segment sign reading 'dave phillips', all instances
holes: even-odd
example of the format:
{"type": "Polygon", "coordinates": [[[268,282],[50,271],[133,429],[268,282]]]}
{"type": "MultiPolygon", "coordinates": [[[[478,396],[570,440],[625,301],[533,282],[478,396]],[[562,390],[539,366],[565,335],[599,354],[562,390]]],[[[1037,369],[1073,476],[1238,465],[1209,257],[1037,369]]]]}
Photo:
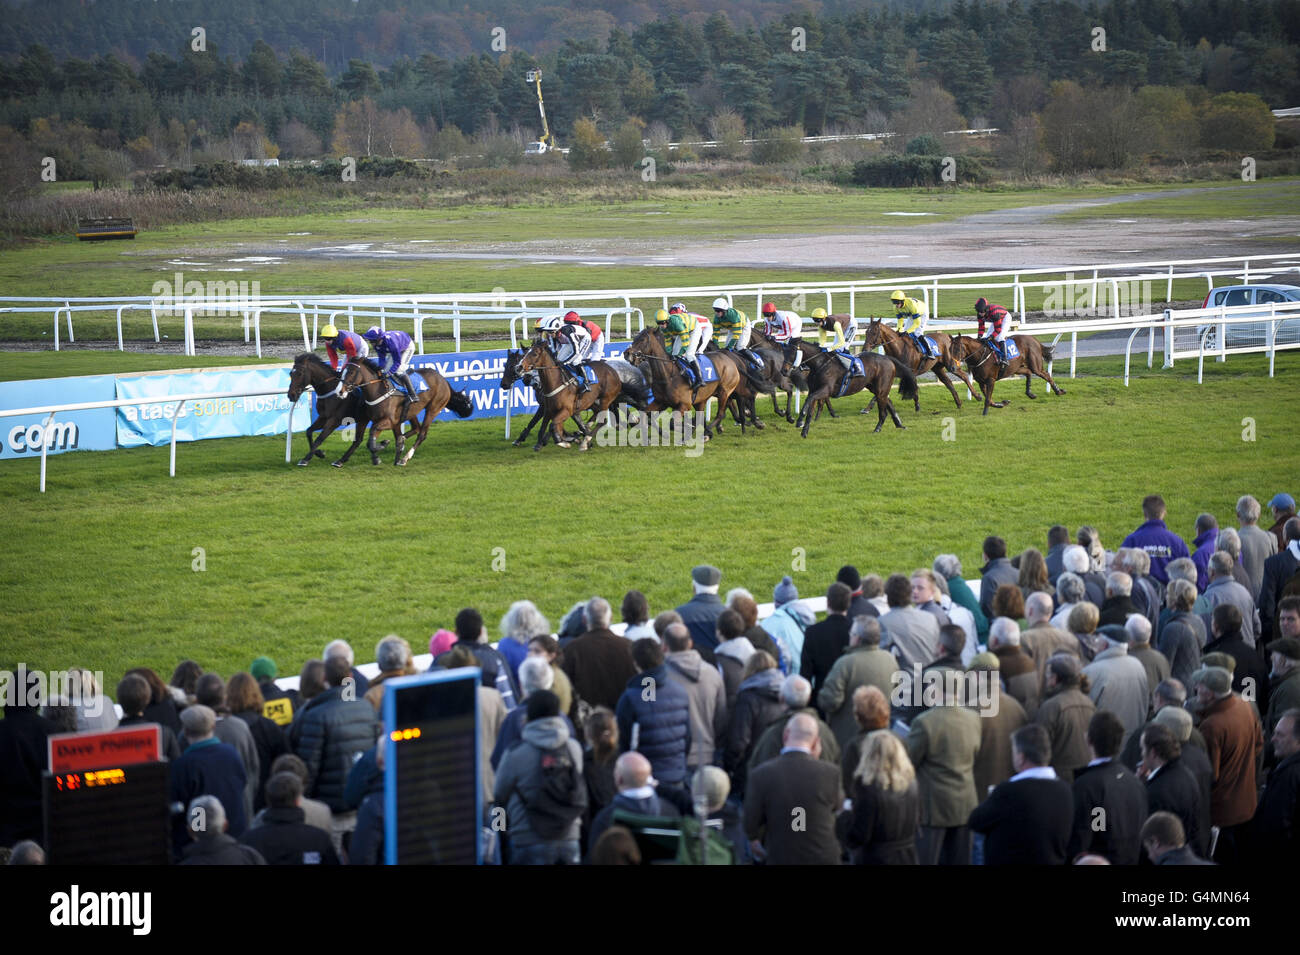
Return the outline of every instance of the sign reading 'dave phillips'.
{"type": "Polygon", "coordinates": [[[71,773],[161,760],[160,731],[157,724],[146,724],[141,726],[102,732],[59,734],[48,737],[48,769],[52,774],[71,773]]]}

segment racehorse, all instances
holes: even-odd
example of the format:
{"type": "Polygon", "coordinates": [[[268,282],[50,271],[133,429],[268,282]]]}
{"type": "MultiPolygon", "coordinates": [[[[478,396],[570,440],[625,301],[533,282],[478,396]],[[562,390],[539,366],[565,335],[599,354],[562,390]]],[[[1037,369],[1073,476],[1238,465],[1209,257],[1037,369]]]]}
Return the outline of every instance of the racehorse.
{"type": "Polygon", "coordinates": [[[562,368],[544,342],[538,341],[518,360],[517,371],[521,378],[535,372],[536,380],[535,388],[543,421],[551,423],[548,431],[544,423],[534,450],[539,452],[550,436],[559,447],[570,447],[569,437],[564,432],[564,423],[572,417],[581,436],[579,450],[587,450],[593,436],[576,413],[587,410],[594,410],[593,422],[603,416],[618,398],[622,390],[622,381],[616,371],[602,360],[588,363],[598,379],[580,395],[576,394],[575,384],[566,370],[562,368]]]}
{"type": "Polygon", "coordinates": [[[704,383],[695,391],[666,349],[662,333],[657,327],[648,326],[639,333],[624,353],[624,357],[648,376],[659,406],[672,408],[683,415],[692,410],[703,412],[710,398],[718,398],[719,412],[715,421],[705,424],[705,440],[711,440],[715,428],[721,434],[724,416],[732,394],[740,383],[742,374],[734,362],[724,361],[714,365],[717,375],[716,380],[704,383]]]}
{"type": "MultiPolygon", "coordinates": [[[[882,346],[886,355],[904,362],[917,377],[931,370],[939,380],[948,388],[958,408],[962,407],[962,401],[948,373],[959,375],[973,394],[977,388],[952,353],[952,336],[942,332],[928,332],[927,336],[934,339],[938,352],[938,357],[933,358],[922,355],[909,338],[877,318],[866,324],[862,347],[863,354],[869,352],[878,346],[882,346]]],[[[915,401],[915,410],[919,412],[919,394],[915,401]]],[[[870,404],[863,412],[870,410],[870,404]]]]}
{"type": "MultiPolygon", "coordinates": [[[[610,411],[617,416],[621,405],[643,412],[647,409],[644,377],[640,371],[625,360],[615,358],[605,360],[620,378],[623,387],[610,411]]],[[[537,390],[537,373],[521,374],[518,366],[525,353],[525,349],[507,351],[500,388],[507,391],[519,380],[537,390]]],[[[512,446],[520,447],[540,420],[544,429],[551,423],[545,417],[545,408],[539,403],[538,409],[519,437],[512,442],[512,446]]],[[[569,440],[579,436],[565,432],[564,439],[569,440]]],[[[634,422],[633,417],[629,415],[629,423],[634,422]]]]}
{"type": "Polygon", "coordinates": [[[715,363],[720,360],[732,362],[739,375],[738,385],[730,397],[728,407],[734,419],[744,435],[747,422],[758,430],[766,429],[764,423],[756,417],[755,402],[758,395],[771,391],[770,383],[754,369],[744,357],[735,352],[717,348],[715,343],[710,343],[704,354],[715,363]]]}
{"type": "Polygon", "coordinates": [[[784,346],[782,373],[788,374],[797,354],[802,353],[802,363],[809,373],[809,391],[807,403],[801,411],[802,437],[807,437],[817,407],[832,396],[841,397],[866,389],[872,393],[877,402],[879,421],[873,433],[879,433],[888,414],[898,429],[905,429],[894,408],[890,395],[895,373],[901,378],[900,395],[904,398],[914,398],[917,390],[916,378],[905,363],[894,358],[864,351],[860,356],[865,374],[853,374],[842,394],[840,389],[844,379],[849,373],[835,354],[807,341],[795,338],[784,346]]]}
{"type": "Polygon", "coordinates": [[[1015,342],[1020,354],[1008,363],[1005,370],[1001,370],[992,347],[982,339],[957,335],[953,340],[953,355],[957,360],[966,362],[984,397],[983,415],[987,415],[990,406],[1000,408],[1006,405],[1007,401],[992,403],[992,396],[996,381],[1024,374],[1026,381],[1026,395],[1031,399],[1037,399],[1031,388],[1032,376],[1037,376],[1048,382],[1050,388],[1056,395],[1065,395],[1065,390],[1057,385],[1045,366],[1053,357],[1053,348],[1042,344],[1031,335],[1013,335],[1008,337],[1015,342]]]}
{"type": "MultiPolygon", "coordinates": [[[[316,394],[316,406],[317,416],[305,433],[309,444],[308,453],[296,463],[301,467],[308,466],[313,456],[324,458],[324,453],[319,449],[327,437],[340,426],[345,419],[350,418],[356,423],[356,438],[348,454],[357,447],[364,438],[366,420],[359,395],[354,393],[346,398],[340,397],[341,379],[325,360],[310,352],[303,352],[295,358],[287,394],[291,404],[297,402],[306,388],[310,387],[316,394]],[[313,440],[313,432],[319,432],[313,440]]],[[[384,441],[379,450],[388,447],[388,441],[384,441]]]]}
{"type": "MultiPolygon", "coordinates": [[[[771,385],[770,389],[761,389],[772,395],[774,413],[785,418],[790,423],[795,423],[796,419],[791,413],[793,392],[807,392],[809,388],[807,373],[800,367],[796,367],[786,375],[781,372],[783,357],[783,346],[768,336],[759,327],[752,327],[749,349],[763,361],[763,376],[771,385]],[[787,395],[786,409],[782,411],[777,407],[776,394],[779,390],[787,395]]],[[[829,401],[824,404],[831,417],[838,417],[829,401]]]]}
{"type": "MultiPolygon", "coordinates": [[[[341,396],[346,397],[355,390],[361,397],[363,414],[369,418],[371,425],[368,447],[374,464],[378,465],[380,448],[375,446],[375,432],[392,429],[396,444],[394,466],[405,466],[426,438],[433,419],[447,407],[463,419],[472,415],[473,408],[465,392],[454,390],[443,376],[434,368],[411,369],[426,383],[426,388],[418,393],[402,411],[406,400],[370,360],[349,362],[342,376],[341,396]],[[406,438],[411,434],[417,435],[413,445],[406,450],[406,438]],[[404,434],[402,428],[408,422],[412,424],[412,429],[404,434]],[[425,412],[423,421],[418,420],[421,412],[425,412]]],[[[342,467],[355,449],[356,443],[333,466],[342,467]]]]}

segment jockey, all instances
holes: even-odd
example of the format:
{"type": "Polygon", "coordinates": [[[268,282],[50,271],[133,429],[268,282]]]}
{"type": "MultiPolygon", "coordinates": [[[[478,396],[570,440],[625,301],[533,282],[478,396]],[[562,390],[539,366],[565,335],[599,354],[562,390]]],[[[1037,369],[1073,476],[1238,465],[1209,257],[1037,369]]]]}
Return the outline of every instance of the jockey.
{"type": "Polygon", "coordinates": [[[762,313],[765,323],[765,333],[780,345],[784,345],[790,341],[802,337],[802,319],[796,312],[785,310],[778,311],[773,302],[767,302],[762,305],[762,313]]]}
{"type": "Polygon", "coordinates": [[[588,387],[581,369],[582,363],[587,359],[592,346],[592,336],[583,323],[566,323],[557,316],[549,320],[547,330],[553,332],[555,345],[554,358],[572,377],[578,394],[585,392],[588,387]]]}
{"type": "Polygon", "coordinates": [[[712,303],[715,312],[714,329],[714,342],[720,350],[732,350],[744,352],[748,348],[751,331],[747,317],[743,311],[733,308],[725,298],[718,298],[712,303]]]}
{"type": "Polygon", "coordinates": [[[368,358],[370,352],[368,343],[360,336],[351,331],[338,329],[332,324],[327,324],[321,331],[321,337],[325,343],[331,367],[341,374],[346,368],[350,360],[368,358]]]}
{"type": "Polygon", "coordinates": [[[1008,363],[1005,345],[1010,328],[1010,315],[1004,307],[989,303],[981,296],[974,305],[978,321],[977,337],[990,345],[998,359],[1001,369],[1005,370],[1008,363]],[[986,322],[991,326],[986,334],[986,322]]]}
{"type": "Polygon", "coordinates": [[[564,324],[577,324],[585,328],[589,335],[591,340],[589,355],[589,360],[604,360],[604,356],[606,340],[602,329],[599,324],[581,318],[576,311],[571,310],[564,315],[563,320],[564,324]]]}
{"type": "Polygon", "coordinates": [[[535,321],[534,326],[535,337],[545,342],[553,343],[554,336],[554,332],[559,330],[560,324],[560,317],[557,315],[541,316],[535,321]]]}
{"type": "Polygon", "coordinates": [[[376,360],[381,371],[406,388],[407,394],[407,407],[414,398],[416,393],[409,376],[410,362],[415,350],[415,345],[410,336],[399,330],[383,331],[379,328],[372,326],[362,337],[374,344],[376,360]]]}
{"type": "Polygon", "coordinates": [[[818,327],[819,344],[824,349],[836,355],[846,368],[851,367],[851,356],[848,349],[855,339],[858,331],[856,320],[851,316],[829,316],[824,308],[816,308],[811,314],[811,318],[818,327]],[[847,334],[844,332],[847,325],[847,334]],[[830,339],[828,344],[828,332],[830,339]]]}
{"type": "Polygon", "coordinates": [[[932,354],[926,342],[924,333],[928,322],[928,310],[923,301],[906,296],[900,289],[892,293],[891,300],[897,311],[897,331],[909,335],[923,356],[932,358],[937,356],[932,354]]]}
{"type": "Polygon", "coordinates": [[[672,305],[669,309],[669,314],[689,314],[694,320],[700,331],[699,344],[697,351],[704,351],[714,338],[714,328],[712,320],[706,316],[695,313],[688,312],[684,303],[679,302],[672,305]]]}
{"type": "Polygon", "coordinates": [[[682,309],[678,312],[667,312],[661,309],[657,312],[656,321],[664,336],[666,348],[670,357],[680,360],[690,368],[694,374],[693,395],[697,394],[703,379],[703,374],[697,358],[701,337],[701,329],[693,314],[682,309]]]}

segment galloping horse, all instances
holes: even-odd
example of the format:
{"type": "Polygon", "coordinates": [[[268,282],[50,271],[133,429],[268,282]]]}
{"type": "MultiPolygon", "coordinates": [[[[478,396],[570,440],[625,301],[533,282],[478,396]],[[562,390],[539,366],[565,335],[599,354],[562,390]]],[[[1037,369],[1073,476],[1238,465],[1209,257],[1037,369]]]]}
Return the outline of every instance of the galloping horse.
{"type": "MultiPolygon", "coordinates": [[[[761,390],[772,395],[774,413],[785,418],[790,423],[795,423],[796,419],[791,413],[793,392],[807,392],[809,388],[808,377],[802,367],[795,367],[787,374],[782,374],[783,346],[768,336],[757,326],[751,329],[750,349],[763,361],[763,377],[770,383],[770,387],[761,390]],[[786,409],[782,411],[777,407],[776,394],[779,390],[787,395],[786,409]]],[[[824,404],[832,418],[837,417],[829,401],[824,404]]]]}
{"type": "MultiPolygon", "coordinates": [[[[308,453],[296,463],[301,467],[308,466],[313,456],[324,458],[324,453],[319,449],[327,437],[340,426],[344,419],[351,418],[356,424],[356,437],[349,454],[358,446],[365,436],[366,415],[362,408],[360,396],[354,393],[345,398],[340,397],[342,381],[326,361],[310,352],[303,352],[295,358],[290,377],[290,384],[287,395],[291,403],[296,403],[308,386],[316,393],[316,418],[304,433],[309,443],[308,453]],[[313,432],[319,432],[313,440],[313,432]]],[[[389,444],[385,440],[380,450],[389,444]]]]}
{"type": "Polygon", "coordinates": [[[570,447],[569,439],[563,427],[566,420],[573,419],[581,434],[580,451],[589,447],[593,436],[576,413],[590,409],[595,412],[593,421],[604,415],[619,397],[622,390],[622,381],[616,371],[604,361],[589,362],[598,379],[580,395],[576,394],[575,385],[567,372],[558,364],[550,350],[542,341],[538,341],[518,360],[517,371],[520,377],[536,374],[535,388],[543,421],[551,423],[549,432],[544,423],[534,450],[539,452],[551,435],[558,447],[570,447]]]}
{"type": "MultiPolygon", "coordinates": [[[[346,397],[355,390],[361,396],[362,406],[371,423],[368,445],[373,464],[377,465],[379,448],[375,444],[375,431],[392,429],[396,443],[395,466],[405,466],[426,438],[433,419],[448,406],[461,418],[468,418],[474,410],[465,392],[453,390],[445,378],[434,368],[411,369],[423,379],[427,387],[411,400],[403,412],[404,398],[371,361],[351,361],[343,373],[341,396],[346,397]],[[407,451],[405,444],[408,434],[417,434],[414,444],[407,451]],[[411,432],[403,433],[402,426],[412,422],[411,432]],[[422,421],[418,420],[421,412],[426,412],[422,421]]],[[[356,443],[333,466],[342,467],[356,448],[356,443]]]]}
{"type": "Polygon", "coordinates": [[[1026,394],[1031,400],[1037,397],[1031,390],[1032,376],[1037,376],[1048,382],[1050,388],[1056,395],[1065,395],[1065,390],[1057,385],[1045,366],[1053,357],[1053,348],[1042,344],[1031,335],[1013,335],[1008,337],[1016,343],[1020,354],[1009,362],[1005,370],[1001,371],[997,358],[990,345],[981,339],[957,335],[953,340],[953,353],[955,358],[966,362],[984,397],[983,415],[987,415],[990,406],[1000,408],[1006,405],[1007,401],[992,403],[992,396],[996,381],[1024,374],[1026,381],[1026,394]]]}
{"type": "MultiPolygon", "coordinates": [[[[807,437],[815,409],[833,395],[839,398],[841,385],[848,372],[835,354],[807,341],[796,339],[786,344],[783,353],[782,374],[788,374],[797,354],[802,353],[804,367],[808,369],[810,388],[807,403],[801,411],[802,436],[807,437]]],[[[892,357],[863,352],[860,357],[865,374],[852,376],[842,395],[853,394],[864,389],[872,393],[877,403],[879,420],[873,434],[881,431],[887,412],[898,429],[905,429],[894,408],[890,395],[895,373],[901,378],[900,395],[904,398],[914,398],[917,390],[916,378],[905,363],[892,357]]]]}
{"type": "MultiPolygon", "coordinates": [[[[880,319],[873,319],[866,325],[862,348],[863,353],[869,352],[877,346],[883,346],[885,354],[907,364],[916,377],[931,370],[949,390],[958,408],[963,404],[948,372],[958,375],[966,384],[972,393],[977,389],[974,382],[969,378],[952,352],[952,336],[941,332],[928,332],[927,336],[934,339],[939,353],[937,358],[924,357],[907,336],[891,328],[880,319]]],[[[915,401],[915,410],[919,412],[919,394],[915,401]]],[[[871,410],[869,405],[862,413],[871,410]]]]}
{"type": "Polygon", "coordinates": [[[625,358],[644,372],[649,378],[659,406],[672,408],[683,415],[692,410],[703,412],[710,398],[718,398],[719,412],[715,421],[705,424],[705,440],[711,439],[715,423],[717,432],[722,432],[723,419],[732,394],[740,383],[742,375],[734,361],[715,362],[716,380],[703,383],[696,392],[678,367],[675,359],[668,355],[661,331],[656,327],[648,326],[639,333],[624,354],[625,358]]]}

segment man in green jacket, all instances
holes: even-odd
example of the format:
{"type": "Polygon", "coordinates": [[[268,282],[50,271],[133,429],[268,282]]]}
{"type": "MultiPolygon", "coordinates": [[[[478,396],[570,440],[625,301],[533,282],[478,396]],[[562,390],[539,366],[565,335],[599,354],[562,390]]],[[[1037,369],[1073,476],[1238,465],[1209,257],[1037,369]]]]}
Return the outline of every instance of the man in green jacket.
{"type": "Polygon", "coordinates": [[[960,705],[951,682],[944,681],[944,703],[927,710],[912,721],[907,742],[907,750],[916,772],[921,808],[917,847],[920,865],[969,865],[971,860],[971,838],[967,820],[979,802],[975,789],[974,766],[981,744],[980,716],[960,705]]]}
{"type": "Polygon", "coordinates": [[[898,671],[897,661],[889,651],[880,649],[881,631],[877,618],[859,615],[850,626],[850,648],[836,660],[818,694],[818,702],[842,750],[859,733],[853,705],[853,693],[861,686],[876,686],[888,699],[893,689],[893,674],[898,671]]]}

